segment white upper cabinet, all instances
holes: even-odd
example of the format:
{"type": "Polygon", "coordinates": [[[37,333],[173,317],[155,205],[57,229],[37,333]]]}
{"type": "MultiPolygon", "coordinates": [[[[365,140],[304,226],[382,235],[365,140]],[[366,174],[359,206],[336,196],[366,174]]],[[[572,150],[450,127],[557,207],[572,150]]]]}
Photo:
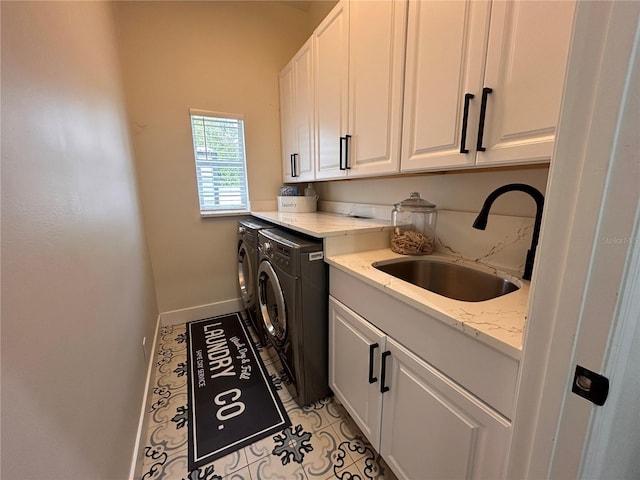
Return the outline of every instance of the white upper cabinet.
{"type": "Polygon", "coordinates": [[[571,35],[574,1],[534,2],[491,2],[470,0],[457,2],[425,1],[410,2],[408,25],[401,171],[437,170],[482,165],[501,165],[550,161],[564,82],[565,67],[571,35]]]}
{"type": "Polygon", "coordinates": [[[350,3],[349,76],[349,118],[347,135],[351,135],[348,147],[348,158],[349,176],[360,176],[399,172],[403,86],[407,4],[404,0],[389,1],[355,1],[350,3]]]}
{"type": "Polygon", "coordinates": [[[300,181],[372,176],[396,173],[547,162],[551,159],[563,90],[565,70],[572,30],[575,0],[538,1],[468,0],[446,1],[406,0],[355,1],[341,0],[317,28],[309,41],[281,74],[282,98],[284,181],[300,181]]]}
{"type": "Polygon", "coordinates": [[[475,164],[475,141],[478,127],[479,101],[478,91],[482,85],[486,39],[489,23],[490,3],[485,1],[416,1],[410,2],[408,28],[402,157],[402,171],[423,170],[432,167],[461,167],[475,164]],[[460,152],[469,149],[468,153],[460,152]]]}
{"type": "Polygon", "coordinates": [[[477,164],[498,164],[547,161],[551,158],[563,91],[565,71],[572,31],[575,1],[558,1],[548,2],[528,1],[510,2],[496,1],[492,6],[484,87],[492,90],[487,99],[485,124],[482,145],[485,150],[478,149],[477,164]]]}
{"type": "Polygon", "coordinates": [[[285,182],[311,181],[315,179],[315,149],[313,68],[312,42],[310,38],[285,68],[281,72],[279,77],[280,93],[281,124],[283,166],[283,178],[285,182]]]}
{"type": "Polygon", "coordinates": [[[400,148],[406,13],[408,4],[405,0],[364,2],[342,0],[314,32],[317,145],[317,179],[376,175],[398,172],[400,148]]]}
{"type": "Polygon", "coordinates": [[[349,3],[343,0],[335,7],[317,28],[313,34],[314,48],[314,73],[316,102],[315,115],[317,138],[317,156],[316,179],[335,178],[346,175],[342,150],[346,142],[342,138],[347,127],[348,49],[349,3]]]}
{"type": "Polygon", "coordinates": [[[279,77],[280,111],[281,133],[281,144],[283,167],[283,181],[291,181],[293,166],[293,152],[297,150],[297,142],[294,118],[294,97],[293,74],[293,60],[280,72],[279,77]]]}

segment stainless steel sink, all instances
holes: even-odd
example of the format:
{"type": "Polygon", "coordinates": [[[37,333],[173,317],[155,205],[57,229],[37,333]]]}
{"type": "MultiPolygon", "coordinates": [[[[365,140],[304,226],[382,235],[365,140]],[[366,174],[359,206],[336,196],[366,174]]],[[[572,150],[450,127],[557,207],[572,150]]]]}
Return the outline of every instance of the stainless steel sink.
{"type": "Polygon", "coordinates": [[[457,264],[422,258],[421,259],[393,260],[373,263],[373,267],[392,276],[443,296],[461,301],[476,302],[492,299],[518,290],[519,286],[505,278],[492,274],[457,264]]]}

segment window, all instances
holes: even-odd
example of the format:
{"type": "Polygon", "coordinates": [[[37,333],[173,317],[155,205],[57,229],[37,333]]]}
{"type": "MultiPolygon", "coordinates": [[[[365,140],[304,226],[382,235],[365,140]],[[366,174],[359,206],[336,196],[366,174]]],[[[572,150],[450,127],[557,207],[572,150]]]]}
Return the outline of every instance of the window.
{"type": "Polygon", "coordinates": [[[198,190],[201,216],[248,212],[250,208],[248,194],[246,167],[244,133],[244,122],[241,115],[201,111],[191,109],[190,111],[198,190]]]}

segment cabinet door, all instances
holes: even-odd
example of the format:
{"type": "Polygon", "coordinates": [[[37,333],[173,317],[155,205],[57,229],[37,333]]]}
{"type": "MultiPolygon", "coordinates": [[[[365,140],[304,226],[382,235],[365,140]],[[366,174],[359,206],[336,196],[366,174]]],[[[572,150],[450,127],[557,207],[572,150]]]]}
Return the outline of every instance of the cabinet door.
{"type": "Polygon", "coordinates": [[[380,453],[400,479],[442,479],[503,478],[510,428],[509,422],[437,370],[411,353],[388,337],[386,350],[391,354],[386,359],[386,385],[390,388],[383,396],[383,414],[380,453]]]}
{"type": "Polygon", "coordinates": [[[347,122],[348,68],[348,45],[349,5],[346,0],[342,0],[336,6],[316,29],[313,34],[314,46],[314,73],[316,101],[316,109],[317,158],[316,179],[336,178],[347,175],[340,155],[341,139],[346,133],[347,122]]]}
{"type": "Polygon", "coordinates": [[[349,143],[349,176],[364,176],[388,173],[397,173],[399,168],[405,40],[407,0],[357,1],[349,3],[349,125],[347,133],[351,136],[349,143]]]}
{"type": "Polygon", "coordinates": [[[332,297],[329,298],[329,383],[334,393],[375,448],[379,451],[382,398],[379,392],[380,353],[385,347],[385,338],[383,333],[332,297]]]}
{"type": "Polygon", "coordinates": [[[477,164],[504,164],[526,162],[550,161],[563,91],[565,70],[572,29],[575,1],[537,2],[533,1],[511,2],[493,2],[484,86],[493,90],[487,97],[486,116],[482,142],[487,151],[478,151],[477,164]]]}
{"type": "Polygon", "coordinates": [[[279,77],[280,89],[281,124],[283,167],[283,181],[288,182],[295,182],[310,181],[315,178],[314,109],[312,42],[310,38],[302,47],[287,66],[282,70],[279,77]]]}
{"type": "Polygon", "coordinates": [[[297,143],[295,122],[294,75],[293,60],[291,60],[279,74],[279,82],[281,126],[281,142],[283,173],[283,182],[289,182],[293,181],[292,172],[293,153],[297,151],[297,143]]]}
{"type": "Polygon", "coordinates": [[[412,1],[409,6],[401,171],[439,169],[443,167],[461,168],[475,164],[475,148],[484,64],[486,39],[488,34],[490,9],[487,1],[466,0],[453,2],[433,1],[412,1]],[[465,97],[467,107],[465,114],[465,97]]]}
{"type": "Polygon", "coordinates": [[[294,64],[295,116],[296,121],[295,125],[297,141],[297,154],[294,159],[295,165],[295,176],[294,181],[309,181],[315,179],[315,150],[314,127],[314,103],[313,70],[312,39],[309,39],[296,55],[293,60],[294,64]]]}

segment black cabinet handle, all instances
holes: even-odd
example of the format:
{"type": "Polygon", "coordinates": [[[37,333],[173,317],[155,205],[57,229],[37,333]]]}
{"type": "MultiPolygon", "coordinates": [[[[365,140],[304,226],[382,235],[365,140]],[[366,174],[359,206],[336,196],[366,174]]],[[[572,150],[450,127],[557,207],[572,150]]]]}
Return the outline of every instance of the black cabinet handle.
{"type": "Polygon", "coordinates": [[[466,147],[466,141],[468,121],[469,108],[470,100],[474,98],[474,95],[470,93],[466,93],[464,103],[464,110],[462,124],[461,140],[460,149],[460,153],[466,154],[470,152],[466,147]]]}
{"type": "Polygon", "coordinates": [[[351,136],[352,135],[345,135],[345,151],[346,149],[345,156],[345,165],[346,169],[351,169],[350,161],[349,156],[349,147],[351,136]]]}
{"type": "Polygon", "coordinates": [[[290,154],[290,158],[291,174],[292,177],[295,177],[295,173],[294,158],[294,154],[290,154]]]}
{"type": "Polygon", "coordinates": [[[344,162],[344,167],[343,164],[343,160],[345,156],[345,150],[343,147],[343,142],[346,142],[346,137],[340,137],[339,144],[339,169],[342,170],[346,170],[346,162],[344,162]]]}
{"type": "Polygon", "coordinates": [[[390,390],[390,388],[389,387],[385,385],[386,379],[386,361],[387,357],[391,355],[391,351],[386,351],[382,353],[381,362],[381,380],[380,393],[384,393],[390,390]]]}
{"type": "Polygon", "coordinates": [[[480,114],[478,135],[477,142],[477,151],[486,151],[486,148],[482,146],[483,142],[483,137],[485,121],[486,114],[487,100],[488,95],[493,92],[492,88],[484,87],[482,92],[482,96],[480,114]]]}
{"type": "Polygon", "coordinates": [[[298,156],[300,156],[296,153],[294,153],[293,156],[293,160],[294,172],[292,176],[294,177],[298,177],[299,176],[298,167],[298,156]]]}
{"type": "Polygon", "coordinates": [[[377,377],[373,377],[373,367],[374,369],[373,360],[374,350],[379,347],[379,343],[374,343],[369,346],[369,367],[368,378],[369,384],[375,383],[377,381],[377,377]]]}

